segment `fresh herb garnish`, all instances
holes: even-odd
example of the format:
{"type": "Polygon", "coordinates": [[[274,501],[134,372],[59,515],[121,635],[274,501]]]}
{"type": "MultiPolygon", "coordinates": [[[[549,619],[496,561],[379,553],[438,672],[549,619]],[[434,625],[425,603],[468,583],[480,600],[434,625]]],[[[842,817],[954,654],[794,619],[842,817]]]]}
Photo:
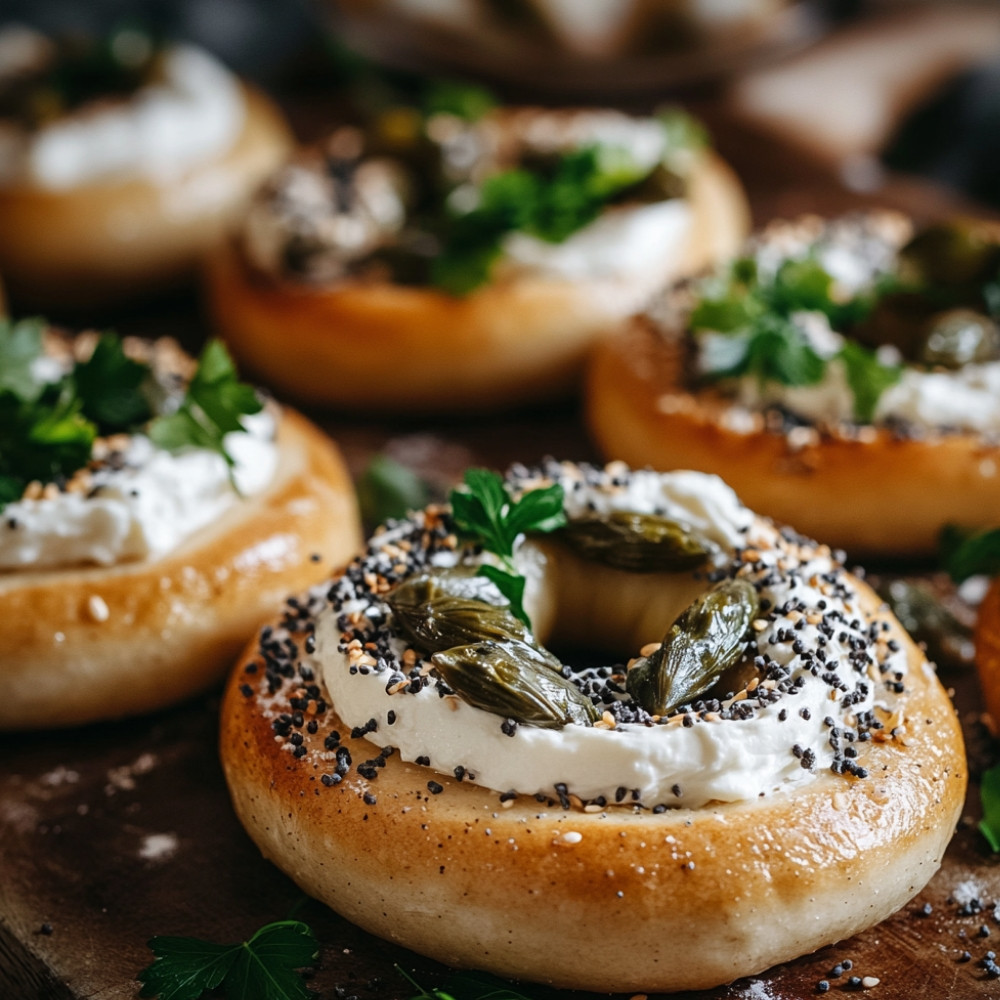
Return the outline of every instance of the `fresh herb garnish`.
{"type": "Polygon", "coordinates": [[[872,351],[853,341],[846,341],[838,355],[844,367],[848,383],[854,396],[854,419],[860,423],[869,423],[873,420],[879,399],[884,391],[900,380],[903,366],[883,364],[872,351]]]}
{"type": "Polygon", "coordinates": [[[432,493],[430,485],[410,468],[384,454],[378,454],[372,458],[358,481],[357,491],[362,518],[365,524],[373,528],[391,518],[401,518],[410,511],[422,508],[429,502],[432,493]]]}
{"type": "Polygon", "coordinates": [[[244,429],[240,417],[260,412],[263,405],[252,386],[239,382],[234,364],[225,347],[219,340],[208,341],[200,357],[197,369],[188,386],[184,399],[176,412],[153,420],[148,429],[149,438],[160,447],[173,451],[189,446],[211,450],[221,455],[231,470],[235,463],[223,444],[225,434],[244,429]]]}
{"type": "Polygon", "coordinates": [[[980,789],[983,817],[978,826],[979,830],[987,840],[993,852],[1000,853],[1000,764],[984,772],[982,776],[980,789]]]}
{"type": "Polygon", "coordinates": [[[592,146],[551,158],[532,169],[524,167],[495,174],[482,183],[477,207],[463,214],[452,215],[444,237],[444,248],[432,267],[432,279],[437,286],[455,295],[465,295],[489,280],[493,265],[502,255],[502,240],[509,232],[522,232],[551,243],[559,243],[594,220],[610,201],[641,181],[649,171],[639,168],[625,151],[609,146],[592,146]]]}
{"type": "Polygon", "coordinates": [[[690,324],[693,331],[727,334],[728,344],[713,346],[710,356],[715,358],[705,376],[714,379],[753,375],[761,381],[791,386],[815,385],[823,379],[832,360],[841,362],[854,398],[854,419],[863,423],[872,421],[881,394],[900,379],[901,366],[883,364],[874,351],[848,340],[840,350],[828,356],[822,356],[793,317],[796,312],[817,312],[825,316],[834,330],[848,328],[869,314],[876,298],[872,293],[862,293],[846,300],[835,296],[833,278],[814,258],[785,261],[770,278],[762,278],[752,257],[739,259],[731,267],[728,275],[705,286],[705,292],[692,311],[690,324]]]}
{"type": "Polygon", "coordinates": [[[422,986],[397,963],[393,968],[417,991],[409,1000],[531,1000],[530,997],[515,990],[505,980],[485,973],[473,972],[455,973],[446,980],[442,987],[428,990],[422,986]]]}
{"type": "MultiPolygon", "coordinates": [[[[42,369],[44,321],[26,320],[15,324],[0,320],[0,507],[21,497],[29,482],[49,483],[68,480],[89,462],[95,439],[100,435],[140,431],[153,414],[148,388],[153,376],[149,365],[127,357],[118,338],[112,334],[102,334],[88,360],[77,363],[57,381],[46,381],[42,369]]],[[[224,433],[243,429],[239,417],[260,411],[262,405],[251,387],[238,382],[230,357],[219,341],[208,343],[177,412],[153,419],[146,429],[151,438],[162,447],[171,451],[190,446],[206,448],[219,453],[231,469],[233,460],[224,447],[224,433]]]]}
{"type": "Polygon", "coordinates": [[[501,475],[489,470],[474,468],[466,471],[464,479],[465,489],[453,489],[449,497],[456,526],[464,538],[481,544],[484,549],[498,558],[500,565],[482,564],[476,572],[492,581],[509,602],[512,612],[530,628],[530,621],[523,607],[525,579],[517,570],[513,560],[515,542],[526,532],[549,533],[567,523],[563,507],[563,487],[559,483],[526,492],[517,501],[512,498],[501,475]]]}
{"type": "Polygon", "coordinates": [[[477,121],[497,106],[497,100],[491,91],[484,87],[471,83],[453,80],[431,80],[426,85],[422,100],[422,109],[425,116],[429,117],[436,114],[448,114],[470,122],[477,121]]]}
{"type": "Polygon", "coordinates": [[[150,377],[150,366],[127,357],[120,338],[108,332],[100,336],[90,358],[74,367],[72,378],[82,414],[94,423],[102,433],[109,433],[140,424],[153,416],[148,396],[143,390],[150,377]]]}
{"type": "Polygon", "coordinates": [[[34,364],[42,352],[44,321],[34,317],[14,323],[7,319],[0,319],[0,393],[8,392],[24,402],[32,402],[38,398],[45,385],[34,369],[34,364]]]}
{"type": "Polygon", "coordinates": [[[1000,528],[991,529],[975,532],[964,530],[954,525],[947,525],[941,532],[939,543],[942,564],[954,581],[960,583],[972,576],[979,575],[995,576],[1000,574],[1000,528]]]}
{"type": "Polygon", "coordinates": [[[137,975],[143,984],[140,997],[158,997],[162,1000],[197,1000],[204,992],[221,987],[232,1000],[306,1000],[316,994],[306,987],[298,970],[315,965],[319,951],[319,946],[309,926],[299,921],[285,920],[268,924],[256,931],[251,938],[239,944],[221,945],[189,937],[154,936],[148,943],[155,956],[154,962],[137,975]]]}

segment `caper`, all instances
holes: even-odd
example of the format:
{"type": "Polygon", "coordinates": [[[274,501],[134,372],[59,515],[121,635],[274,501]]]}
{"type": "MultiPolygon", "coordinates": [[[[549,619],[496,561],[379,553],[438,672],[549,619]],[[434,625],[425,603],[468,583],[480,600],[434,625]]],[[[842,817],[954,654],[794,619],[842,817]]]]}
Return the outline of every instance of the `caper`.
{"type": "Polygon", "coordinates": [[[585,558],[631,572],[679,571],[699,567],[717,550],[715,544],[679,522],[661,516],[614,510],[608,515],[574,519],[555,535],[585,558]]]}
{"type": "Polygon", "coordinates": [[[510,611],[508,606],[491,603],[488,599],[492,589],[486,578],[474,575],[473,568],[456,568],[417,574],[402,582],[386,598],[400,632],[417,647],[430,654],[483,640],[516,640],[534,648],[538,656],[556,671],[561,669],[561,662],[538,645],[525,625],[510,611]]]}
{"type": "Polygon", "coordinates": [[[480,709],[524,724],[546,728],[560,728],[570,723],[590,725],[600,717],[600,712],[581,691],[557,672],[552,671],[537,649],[517,640],[497,641],[485,640],[434,653],[432,663],[443,680],[462,700],[480,709]]]}
{"type": "Polygon", "coordinates": [[[1000,329],[994,321],[981,313],[968,309],[956,308],[934,315],[927,325],[924,344],[919,360],[926,364],[955,370],[969,363],[984,363],[1000,360],[1000,329]]]}
{"type": "Polygon", "coordinates": [[[984,283],[995,273],[1000,262],[1000,243],[996,227],[974,220],[960,219],[929,226],[918,233],[899,251],[899,268],[903,279],[930,286],[964,287],[984,283]]]}
{"type": "Polygon", "coordinates": [[[742,657],[746,646],[745,638],[751,622],[759,611],[759,602],[754,586],[742,579],[725,580],[696,599],[673,623],[658,649],[632,666],[626,678],[628,695],[650,714],[664,715],[708,690],[742,657]]]}

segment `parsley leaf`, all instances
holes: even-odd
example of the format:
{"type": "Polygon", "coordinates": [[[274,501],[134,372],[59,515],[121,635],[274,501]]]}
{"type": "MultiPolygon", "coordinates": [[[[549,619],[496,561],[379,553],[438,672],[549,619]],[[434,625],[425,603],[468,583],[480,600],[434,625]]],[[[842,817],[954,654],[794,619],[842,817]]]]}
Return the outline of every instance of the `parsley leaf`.
{"type": "Polygon", "coordinates": [[[384,454],[379,454],[372,458],[358,482],[357,490],[363,522],[373,528],[384,521],[405,516],[408,511],[424,507],[431,498],[431,486],[410,468],[384,454]]]}
{"type": "Polygon", "coordinates": [[[478,543],[499,558],[501,567],[485,564],[479,567],[478,574],[491,580],[510,603],[512,612],[530,628],[530,621],[523,608],[524,578],[519,574],[513,561],[514,545],[519,536],[528,532],[547,533],[563,526],[566,522],[563,506],[564,493],[560,483],[526,492],[518,501],[512,498],[501,475],[489,470],[473,468],[466,471],[464,479],[465,489],[454,489],[449,496],[453,519],[460,533],[467,539],[478,543]]]}
{"type": "Polygon", "coordinates": [[[491,91],[479,85],[453,80],[433,80],[427,83],[422,102],[423,114],[428,117],[437,114],[449,114],[469,122],[477,121],[497,106],[497,100],[491,91]]]}
{"type": "Polygon", "coordinates": [[[112,333],[103,333],[98,340],[91,357],[75,366],[72,377],[83,415],[97,424],[101,433],[111,433],[128,429],[149,419],[152,414],[151,406],[143,388],[150,376],[150,366],[126,357],[121,339],[112,333]]]}
{"type": "Polygon", "coordinates": [[[450,975],[441,988],[436,988],[429,991],[423,987],[409,974],[397,964],[394,969],[418,991],[410,1000],[532,1000],[528,996],[513,989],[511,984],[500,978],[489,974],[477,972],[461,972],[450,975]]]}
{"type": "Polygon", "coordinates": [[[6,319],[0,319],[0,392],[9,392],[25,402],[35,402],[46,384],[36,377],[32,369],[33,363],[42,353],[44,323],[40,318],[12,322],[6,319]]]}
{"type": "Polygon", "coordinates": [[[968,532],[954,525],[948,525],[942,530],[939,545],[941,552],[943,565],[953,580],[958,584],[972,576],[983,574],[993,576],[1000,574],[1000,528],[976,532],[968,532]]]}
{"type": "Polygon", "coordinates": [[[489,280],[493,266],[502,254],[502,240],[510,232],[521,231],[551,243],[560,243],[595,219],[606,204],[640,181],[650,171],[639,169],[626,151],[610,146],[591,146],[547,159],[530,170],[523,167],[502,172],[487,178],[481,186],[478,205],[467,212],[451,216],[447,224],[442,251],[432,265],[432,280],[439,287],[455,295],[465,295],[489,280]]]}
{"type": "Polygon", "coordinates": [[[190,446],[208,449],[221,455],[231,469],[235,462],[224,446],[224,434],[244,429],[241,416],[259,412],[263,405],[252,387],[238,381],[235,366],[221,341],[212,340],[205,347],[199,359],[198,367],[188,386],[184,399],[175,413],[155,418],[148,427],[149,437],[159,446],[172,451],[190,446]]]}
{"type": "Polygon", "coordinates": [[[725,334],[732,342],[709,343],[702,357],[712,365],[706,376],[713,379],[754,375],[762,382],[772,381],[789,386],[815,385],[822,380],[833,357],[840,359],[854,398],[854,419],[865,424],[872,420],[881,394],[900,379],[902,367],[882,364],[874,352],[851,340],[831,358],[819,354],[793,318],[795,312],[819,312],[826,316],[833,329],[846,329],[870,314],[878,295],[864,292],[842,301],[834,296],[834,279],[813,256],[784,261],[771,278],[762,278],[752,257],[736,260],[725,277],[706,283],[690,317],[691,330],[725,334]]]}
{"type": "Polygon", "coordinates": [[[978,826],[979,830],[987,840],[993,852],[1000,853],[1000,764],[984,772],[982,776],[980,793],[983,812],[983,817],[978,826]]]}
{"type": "Polygon", "coordinates": [[[155,956],[154,962],[137,975],[143,984],[140,997],[158,997],[162,1000],[196,1000],[206,991],[221,986],[233,1000],[306,1000],[316,994],[307,988],[297,970],[314,965],[320,950],[309,925],[293,920],[284,920],[261,927],[249,940],[233,945],[217,945],[194,938],[156,936],[148,942],[155,956]]]}
{"type": "Polygon", "coordinates": [[[23,402],[11,393],[0,393],[0,475],[6,484],[0,495],[0,504],[19,499],[28,483],[34,480],[46,483],[71,474],[88,463],[97,429],[80,414],[78,402],[58,387],[50,387],[37,402],[23,402]]]}
{"type": "Polygon", "coordinates": [[[876,353],[853,341],[846,341],[838,356],[845,367],[847,380],[854,397],[854,419],[860,423],[871,423],[880,397],[885,390],[899,381],[902,373],[902,365],[885,365],[880,362],[876,353]]]}
{"type": "Polygon", "coordinates": [[[804,336],[791,322],[773,314],[762,314],[754,319],[750,329],[736,334],[737,342],[741,342],[742,352],[738,361],[727,369],[713,372],[713,377],[737,377],[752,374],[762,381],[773,381],[792,386],[815,384],[821,380],[825,372],[826,362],[811,346],[804,336]]]}

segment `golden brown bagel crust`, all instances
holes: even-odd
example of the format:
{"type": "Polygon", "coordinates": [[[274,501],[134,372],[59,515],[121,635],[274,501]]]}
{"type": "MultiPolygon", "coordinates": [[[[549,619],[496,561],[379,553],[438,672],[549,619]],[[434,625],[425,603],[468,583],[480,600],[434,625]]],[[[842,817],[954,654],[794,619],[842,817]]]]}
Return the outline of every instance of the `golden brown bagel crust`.
{"type": "Polygon", "coordinates": [[[976,665],[978,670],[986,706],[996,726],[1000,728],[1000,579],[994,579],[991,584],[980,606],[975,633],[976,665]]]}
{"type": "Polygon", "coordinates": [[[304,589],[349,557],[361,543],[352,483],[338,452],[325,435],[299,415],[285,409],[279,423],[280,460],[274,483],[260,494],[235,505],[210,526],[200,530],[174,552],[158,560],[48,571],[0,573],[0,730],[63,726],[134,714],[162,707],[211,686],[222,677],[252,632],[289,591],[304,589]]]}
{"type": "Polygon", "coordinates": [[[0,186],[0,268],[11,296],[19,306],[88,308],[166,288],[190,276],[204,252],[220,241],[259,182],[283,160],[291,147],[291,135],[279,111],[263,94],[245,87],[246,117],[243,129],[233,146],[223,154],[191,167],[178,177],[162,183],[140,177],[96,182],[58,192],[26,184],[0,186]]]}
{"type": "MultiPolygon", "coordinates": [[[[376,396],[380,410],[471,411],[529,402],[569,390],[578,382],[585,354],[595,339],[632,308],[622,303],[633,299],[616,282],[583,282],[527,277],[498,281],[461,299],[433,289],[348,281],[328,290],[266,277],[246,267],[236,249],[228,245],[214,254],[207,272],[207,295],[215,326],[243,368],[294,397],[312,403],[342,406],[370,405],[376,396]]],[[[692,273],[736,250],[748,228],[748,213],[742,189],[729,167],[711,154],[693,169],[688,192],[695,219],[689,244],[678,256],[676,275],[692,273]]]]}
{"type": "MultiPolygon", "coordinates": [[[[331,709],[320,712],[316,735],[301,727],[305,754],[299,759],[276,741],[272,723],[283,707],[269,694],[257,650],[252,646],[231,677],[222,708],[221,754],[236,812],[263,853],[309,893],[369,931],[444,962],[568,988],[607,991],[667,991],[713,987],[843,939],[886,918],[920,890],[937,870],[965,798],[966,772],[961,733],[952,706],[922,654],[894,621],[893,634],[907,650],[909,670],[898,738],[858,744],[858,760],[871,774],[862,780],[825,773],[793,793],[729,805],[653,813],[610,808],[604,814],[565,810],[524,795],[504,807],[495,793],[390,756],[371,782],[352,769],[340,784],[328,787],[319,779],[335,770],[323,739],[334,728],[356,764],[378,755],[374,744],[347,738],[350,731],[331,709]],[[444,786],[440,795],[429,792],[429,780],[444,786]]],[[[881,603],[868,587],[851,580],[870,609],[881,603]]]]}
{"type": "Polygon", "coordinates": [[[661,336],[646,319],[636,318],[594,350],[587,375],[586,406],[590,431],[604,455],[636,467],[648,465],[660,470],[693,469],[722,475],[750,507],[823,542],[856,553],[912,555],[935,553],[941,528],[950,522],[970,527],[990,527],[1000,506],[1000,447],[972,433],[935,434],[921,439],[903,439],[882,428],[865,427],[854,437],[816,433],[800,439],[766,429],[761,418],[749,432],[736,431],[725,421],[730,401],[710,390],[691,393],[684,385],[679,341],[661,336]]]}

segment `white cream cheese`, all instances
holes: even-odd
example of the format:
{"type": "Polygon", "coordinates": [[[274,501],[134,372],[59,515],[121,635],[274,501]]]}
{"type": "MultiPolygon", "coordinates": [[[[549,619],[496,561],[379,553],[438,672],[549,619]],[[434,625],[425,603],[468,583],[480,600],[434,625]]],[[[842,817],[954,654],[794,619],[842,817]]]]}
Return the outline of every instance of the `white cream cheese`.
{"type": "Polygon", "coordinates": [[[595,220],[560,243],[551,243],[521,232],[510,233],[503,239],[504,267],[505,271],[525,271],[540,275],[575,281],[611,279],[642,287],[651,294],[672,272],[689,238],[693,219],[690,205],[683,198],[649,204],[620,206],[607,209],[595,220]]]}
{"type": "Polygon", "coordinates": [[[47,569],[84,564],[110,565],[138,559],[153,559],[168,553],[196,531],[215,520],[243,497],[260,493],[272,481],[277,465],[277,448],[273,440],[275,422],[272,413],[266,412],[242,418],[248,431],[226,434],[225,445],[236,464],[232,474],[240,494],[234,490],[224,458],[215,452],[194,448],[173,454],[156,447],[147,437],[138,434],[130,439],[122,469],[100,469],[94,473],[92,495],[61,493],[50,499],[20,500],[7,504],[0,515],[0,570],[47,569]]]}
{"type": "Polygon", "coordinates": [[[164,80],[140,89],[128,101],[84,110],[59,119],[31,134],[5,123],[0,141],[4,154],[0,161],[0,183],[28,180],[47,189],[64,190],[88,183],[136,175],[156,181],[167,181],[197,164],[222,154],[234,144],[243,126],[247,109],[239,83],[228,70],[207,52],[181,44],[164,55],[164,80]]]}
{"type": "MultiPolygon", "coordinates": [[[[552,796],[560,786],[584,800],[696,807],[710,801],[744,801],[809,781],[835,759],[830,737],[834,726],[849,728],[882,697],[882,674],[874,658],[858,665],[856,644],[864,644],[869,624],[855,606],[855,595],[834,585],[834,566],[826,549],[805,549],[798,563],[799,547],[782,542],[773,526],[754,517],[718,478],[689,472],[671,474],[633,473],[622,487],[574,487],[575,477],[567,472],[563,480],[570,515],[587,509],[665,512],[707,531],[730,551],[737,545],[756,546],[760,559],[751,578],[770,577],[769,569],[782,564],[775,583],[765,580],[759,595],[782,613],[773,612],[756,638],[760,656],[788,667],[785,692],[773,700],[756,702],[748,718],[672,720],[669,724],[620,723],[613,729],[572,724],[556,730],[523,725],[504,731],[499,717],[430,687],[388,694],[387,673],[353,669],[334,610],[319,615],[312,666],[322,677],[337,712],[348,726],[363,727],[372,719],[379,724],[366,737],[379,746],[394,746],[406,761],[429,758],[431,768],[447,775],[460,767],[471,781],[498,791],[552,796]],[[836,674],[844,686],[832,700],[826,673],[836,674]],[[808,624],[798,607],[813,611],[808,624]],[[838,623],[831,633],[825,615],[838,623]],[[851,695],[851,705],[842,705],[842,695],[851,695]]],[[[905,654],[881,651],[881,668],[901,677],[905,674],[905,654]]],[[[531,613],[539,560],[530,557],[521,564],[529,578],[525,605],[531,613]]],[[[370,606],[365,599],[348,600],[338,609],[341,615],[364,615],[370,606]]],[[[393,545],[394,528],[371,544],[393,545]]],[[[394,637],[393,650],[401,654],[406,644],[394,637]]],[[[569,627],[586,630],[585,620],[572,620],[569,627]]],[[[624,658],[638,654],[635,649],[619,651],[624,658]]],[[[601,569],[592,564],[593,586],[601,569]]]]}

